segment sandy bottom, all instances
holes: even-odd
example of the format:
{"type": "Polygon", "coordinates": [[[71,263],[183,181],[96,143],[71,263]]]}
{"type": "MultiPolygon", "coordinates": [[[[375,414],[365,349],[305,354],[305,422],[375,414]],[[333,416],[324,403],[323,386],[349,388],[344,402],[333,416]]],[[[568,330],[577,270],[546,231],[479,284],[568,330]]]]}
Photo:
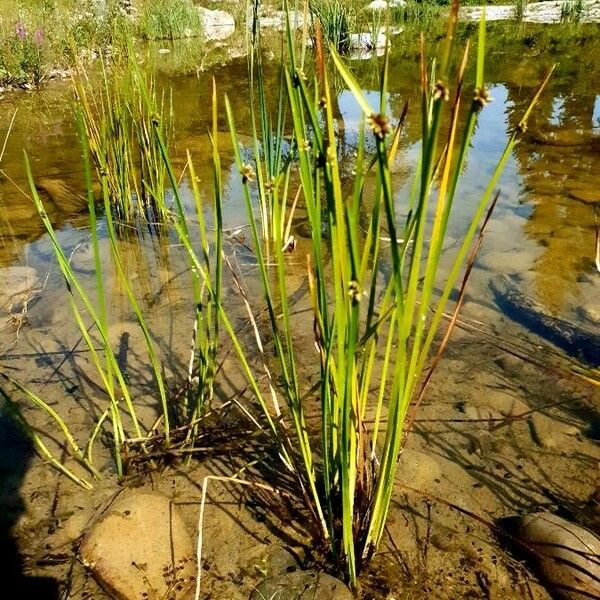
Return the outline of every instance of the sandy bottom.
{"type": "MultiPolygon", "coordinates": [[[[598,388],[585,384],[568,372],[564,359],[557,362],[539,340],[501,315],[494,306],[487,284],[489,272],[482,268],[476,271],[463,316],[465,327],[458,327],[415,415],[415,423],[403,453],[386,536],[369,570],[362,575],[358,598],[551,598],[528,565],[515,558],[498,536],[492,524],[500,518],[542,509],[558,512],[600,533],[600,516],[589,500],[599,485],[600,423],[598,388]],[[498,348],[514,342],[540,366],[498,348]]],[[[248,458],[224,454],[217,448],[208,448],[186,466],[177,464],[118,482],[104,443],[97,443],[96,463],[106,475],[89,493],[45,465],[8,418],[0,419],[2,446],[0,464],[3,545],[14,558],[11,570],[17,582],[41,598],[102,598],[106,596],[78,559],[78,546],[88,526],[127,485],[164,492],[179,508],[193,538],[197,533],[202,482],[207,475],[232,476],[248,458]]],[[[211,481],[203,525],[202,598],[249,598],[265,576],[268,561],[286,548],[296,558],[297,568],[321,568],[303,518],[275,500],[248,487],[226,481],[211,481]]],[[[87,355],[71,325],[62,287],[49,284],[3,360],[8,373],[33,384],[69,422],[77,438],[82,440],[102,402],[87,355]]],[[[156,338],[164,356],[165,371],[175,379],[183,377],[192,316],[184,302],[185,285],[173,284],[181,275],[162,275],[147,289],[156,338]]],[[[156,410],[156,401],[147,393],[152,381],[147,362],[139,353],[141,337],[130,317],[114,325],[111,333],[120,341],[130,380],[139,383],[142,415],[148,422],[156,410]]],[[[233,361],[227,361],[219,379],[218,400],[237,394],[242,382],[233,361]]],[[[38,430],[50,435],[49,446],[60,454],[57,431],[41,412],[30,407],[24,412],[38,430]]],[[[298,336],[299,344],[311,345],[311,330],[298,336]]],[[[15,331],[4,328],[4,342],[15,340],[15,331]]]]}

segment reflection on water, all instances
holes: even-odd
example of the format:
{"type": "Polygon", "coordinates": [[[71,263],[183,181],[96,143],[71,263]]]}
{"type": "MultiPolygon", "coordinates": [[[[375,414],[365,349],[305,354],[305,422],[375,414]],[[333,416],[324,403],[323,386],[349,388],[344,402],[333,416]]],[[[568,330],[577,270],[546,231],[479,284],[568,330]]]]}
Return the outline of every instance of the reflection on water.
{"type": "MultiPolygon", "coordinates": [[[[517,273],[527,290],[550,311],[573,313],[575,305],[584,304],[594,310],[598,289],[594,263],[595,245],[594,211],[600,199],[600,97],[596,86],[600,70],[596,58],[600,42],[581,27],[572,40],[565,39],[564,30],[547,26],[543,29],[530,26],[509,35],[494,27],[489,37],[486,78],[495,101],[482,113],[458,199],[451,234],[457,236],[492,171],[512,129],[516,126],[548,67],[560,56],[560,64],[532,119],[526,138],[517,146],[499,185],[502,195],[481,256],[480,265],[493,272],[517,273]]],[[[19,108],[2,166],[5,175],[0,175],[0,266],[51,259],[45,252],[31,252],[31,245],[44,231],[24,190],[28,189],[22,167],[22,148],[29,153],[38,185],[54,224],[65,229],[65,238],[84,227],[81,158],[75,135],[69,85],[59,81],[34,94],[8,97],[0,121],[1,139],[15,109],[19,108]]],[[[176,139],[173,147],[176,167],[182,167],[185,150],[189,147],[196,164],[201,188],[208,197],[212,183],[208,124],[212,73],[174,75],[172,69],[159,75],[161,84],[173,90],[176,139]]],[[[398,117],[406,100],[412,105],[395,166],[395,184],[400,212],[406,198],[420,148],[419,89],[415,39],[395,37],[387,106],[398,117]]],[[[219,90],[230,95],[242,142],[249,133],[249,116],[246,98],[246,62],[242,58],[214,72],[219,90]]],[[[230,159],[231,149],[228,134],[221,137],[226,192],[225,227],[238,227],[244,223],[239,180],[230,159]]],[[[339,85],[337,97],[343,153],[353,153],[360,113],[349,92],[339,85]]],[[[375,89],[377,63],[364,60],[351,65],[366,90],[375,89]]],[[[266,74],[275,90],[278,74],[274,61],[266,74]]],[[[368,90],[367,97],[374,107],[380,103],[378,92],[368,90]]],[[[183,179],[184,198],[190,198],[188,183],[183,179]]],[[[221,115],[221,130],[226,131],[225,115],[221,115]]],[[[470,35],[470,27],[465,27],[464,36],[470,35]]]]}

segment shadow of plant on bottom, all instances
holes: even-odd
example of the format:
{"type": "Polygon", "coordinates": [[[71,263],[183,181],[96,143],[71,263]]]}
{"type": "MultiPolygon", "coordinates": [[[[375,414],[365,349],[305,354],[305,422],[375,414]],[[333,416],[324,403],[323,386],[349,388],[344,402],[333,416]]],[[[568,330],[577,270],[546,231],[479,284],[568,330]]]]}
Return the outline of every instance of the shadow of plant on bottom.
{"type": "MultiPolygon", "coordinates": [[[[359,85],[332,47],[330,59],[364,113],[349,194],[347,181],[342,182],[329,77],[322,40],[316,38],[314,80],[309,82],[297,57],[289,26],[286,35],[288,52],[283,62],[278,115],[267,114],[262,78],[258,75],[259,114],[256,118],[253,86],[249,98],[254,136],[251,163],[243,158],[229,101],[224,101],[262,289],[265,320],[257,319],[246,300],[254,346],[245,345],[233,324],[221,294],[224,256],[219,147],[217,90],[213,88],[214,238],[209,244],[200,193],[195,193],[201,252],[188,225],[180,190],[157,122],[152,124],[174,198],[173,225],[188,256],[195,283],[196,305],[211,308],[198,311],[203,333],[197,338],[210,341],[198,364],[216,362],[216,347],[222,330],[228,335],[253,397],[242,409],[255,426],[276,465],[259,455],[250,458],[245,474],[282,471],[288,485],[280,490],[269,481],[253,479],[251,485],[289,500],[300,510],[326,560],[353,588],[381,542],[393,494],[399,455],[410,428],[410,408],[416,408],[428,377],[423,377],[452,291],[463,273],[463,283],[468,276],[470,257],[493,201],[494,188],[549,77],[546,78],[507,143],[488,184],[477,203],[448,270],[442,269],[442,250],[455,197],[479,115],[490,99],[484,80],[485,20],[481,20],[474,83],[465,81],[470,46],[456,58],[455,38],[458,4],[454,3],[438,61],[429,68],[421,46],[422,124],[421,153],[405,219],[399,220],[390,167],[398,149],[407,106],[396,122],[385,112],[389,55],[384,58],[380,82],[381,106],[371,107],[359,85]],[[276,160],[263,149],[289,146],[299,173],[300,202],[304,202],[312,235],[307,269],[316,353],[307,356],[298,350],[287,276],[289,160],[276,160]],[[306,389],[302,375],[307,364],[319,373],[317,389],[306,389]],[[469,107],[464,126],[458,129],[459,109],[466,96],[469,107]],[[291,119],[292,140],[283,144],[285,114],[291,119]],[[261,338],[268,337],[274,348],[274,361],[268,357],[261,338]],[[259,224],[253,213],[256,199],[260,208],[259,224]],[[279,123],[275,132],[268,129],[271,122],[279,123]],[[449,80],[456,64],[456,80],[449,80]],[[366,187],[368,176],[376,183],[366,187]]],[[[85,305],[103,339],[105,364],[97,354],[94,359],[111,401],[98,429],[111,417],[117,464],[126,438],[120,418],[121,407],[113,377],[122,391],[127,389],[109,346],[103,309],[97,312],[79,286],[55,237],[51,239],[70,291],[85,305]]],[[[164,445],[169,446],[169,418],[173,413],[156,363],[149,329],[131,291],[127,294],[145,336],[163,407],[164,445]]],[[[111,224],[110,206],[105,207],[116,268],[126,283],[115,246],[116,230],[111,224]]],[[[251,69],[260,71],[259,39],[253,39],[251,69]]],[[[90,455],[71,444],[73,451],[89,469],[93,468],[90,455]]],[[[134,399],[123,397],[132,422],[136,424],[134,399]]],[[[214,372],[209,369],[199,388],[209,385],[214,372]]],[[[195,426],[203,404],[190,411],[195,426]]],[[[86,158],[87,187],[91,189],[90,165],[86,158]]],[[[105,172],[102,182],[106,204],[108,195],[105,172]]],[[[247,485],[240,472],[231,478],[247,485]]],[[[203,508],[209,477],[203,482],[203,508]]],[[[94,229],[94,202],[89,200],[94,229]]],[[[83,321],[73,300],[76,319],[83,321]]],[[[195,182],[192,162],[187,165],[195,182]]]]}

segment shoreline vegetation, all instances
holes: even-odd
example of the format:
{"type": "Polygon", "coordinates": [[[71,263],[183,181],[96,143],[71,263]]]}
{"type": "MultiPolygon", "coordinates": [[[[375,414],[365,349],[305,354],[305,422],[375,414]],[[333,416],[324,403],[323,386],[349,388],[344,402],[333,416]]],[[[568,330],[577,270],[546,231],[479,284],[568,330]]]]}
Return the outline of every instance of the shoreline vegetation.
{"type": "Polygon", "coordinates": [[[68,75],[72,67],[78,62],[91,62],[102,57],[117,57],[126,51],[127,40],[132,37],[142,40],[176,39],[202,36],[202,20],[201,13],[191,0],[164,0],[131,2],[127,0],[40,0],[32,2],[23,2],[19,0],[7,0],[0,16],[0,86],[23,87],[27,89],[49,79],[68,75]]]}
{"type": "MultiPolygon", "coordinates": [[[[5,0],[0,17],[0,93],[10,89],[31,89],[51,79],[68,77],[76,63],[91,63],[101,58],[117,58],[126,54],[127,40],[148,41],[198,40],[198,52],[203,52],[205,42],[225,40],[234,30],[243,32],[252,7],[224,1],[207,9],[191,0],[89,0],[37,0],[30,2],[19,0],[5,0]]],[[[444,21],[448,13],[448,0],[416,1],[353,0],[341,3],[330,0],[318,0],[309,5],[310,20],[322,14],[330,14],[335,27],[348,28],[348,35],[367,36],[361,30],[383,29],[388,23],[392,32],[404,26],[416,26],[419,30],[427,24],[444,21]]],[[[487,6],[486,21],[506,20],[527,23],[585,23],[600,21],[600,0],[556,0],[526,3],[521,0],[507,5],[499,0],[487,6]]],[[[259,8],[261,25],[282,29],[284,21],[276,7],[260,3],[259,8]]],[[[481,14],[480,2],[474,0],[464,3],[458,16],[461,21],[478,21],[481,14]]],[[[302,15],[305,11],[299,3],[295,14],[302,15]]]]}

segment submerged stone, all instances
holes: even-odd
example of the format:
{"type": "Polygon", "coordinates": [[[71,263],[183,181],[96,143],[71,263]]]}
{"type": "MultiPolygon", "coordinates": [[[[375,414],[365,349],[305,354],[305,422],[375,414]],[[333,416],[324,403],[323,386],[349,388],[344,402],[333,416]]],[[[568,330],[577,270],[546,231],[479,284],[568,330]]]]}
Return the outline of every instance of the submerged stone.
{"type": "Polygon", "coordinates": [[[502,390],[487,390],[485,396],[482,402],[488,407],[498,411],[503,417],[516,417],[524,415],[529,412],[529,406],[520,399],[502,390]]]}
{"type": "Polygon", "coordinates": [[[543,448],[550,449],[554,448],[559,449],[565,446],[565,436],[573,436],[577,434],[579,430],[573,426],[567,426],[560,422],[552,418],[541,413],[535,412],[530,416],[530,425],[532,437],[536,444],[543,448]]]}
{"type": "Polygon", "coordinates": [[[295,554],[283,547],[275,546],[264,559],[264,578],[251,594],[251,600],[262,600],[266,598],[292,598],[296,600],[350,600],[354,597],[346,585],[341,581],[330,575],[314,570],[305,570],[301,568],[295,554]]]}
{"type": "Polygon", "coordinates": [[[84,539],[80,549],[80,555],[84,564],[89,567],[95,578],[108,593],[120,600],[138,600],[143,597],[148,600],[192,598],[197,571],[194,546],[185,524],[173,502],[165,496],[147,491],[128,490],[124,492],[105,515],[91,529],[84,539]]]}
{"type": "Polygon", "coordinates": [[[398,467],[398,480],[400,484],[405,484],[413,488],[421,490],[429,488],[434,482],[442,477],[442,470],[440,465],[434,457],[428,454],[415,450],[409,448],[405,448],[400,457],[398,467]]]}
{"type": "Polygon", "coordinates": [[[343,582],[325,573],[313,571],[295,570],[297,571],[276,574],[263,580],[252,593],[251,600],[262,600],[266,598],[293,598],[297,600],[352,600],[354,596],[343,582]]]}
{"type": "Polygon", "coordinates": [[[521,549],[533,559],[537,566],[540,574],[549,586],[553,597],[565,600],[581,600],[600,597],[600,539],[590,531],[551,513],[540,512],[505,520],[504,525],[510,528],[510,532],[521,544],[521,549]]]}
{"type": "Polygon", "coordinates": [[[87,198],[85,194],[74,192],[64,180],[58,178],[42,177],[36,180],[36,188],[49,196],[49,198],[58,210],[68,214],[77,213],[87,208],[87,198]]]}
{"type": "Polygon", "coordinates": [[[570,197],[576,200],[589,204],[595,204],[600,203],[600,192],[598,188],[590,187],[588,188],[584,187],[579,188],[571,188],[568,192],[570,197]]]}
{"type": "Polygon", "coordinates": [[[0,309],[8,310],[13,305],[22,303],[34,288],[38,280],[36,270],[28,266],[14,266],[0,269],[0,309]]]}

